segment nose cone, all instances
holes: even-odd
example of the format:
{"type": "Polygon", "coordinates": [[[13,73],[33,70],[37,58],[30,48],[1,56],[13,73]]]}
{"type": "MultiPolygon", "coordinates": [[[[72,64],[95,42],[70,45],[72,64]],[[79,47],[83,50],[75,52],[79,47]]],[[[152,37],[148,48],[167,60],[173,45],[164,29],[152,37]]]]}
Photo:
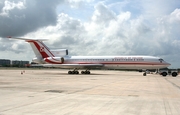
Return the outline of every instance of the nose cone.
{"type": "Polygon", "coordinates": [[[165,62],[164,62],[164,64],[167,68],[168,67],[172,64],[165,62]]]}

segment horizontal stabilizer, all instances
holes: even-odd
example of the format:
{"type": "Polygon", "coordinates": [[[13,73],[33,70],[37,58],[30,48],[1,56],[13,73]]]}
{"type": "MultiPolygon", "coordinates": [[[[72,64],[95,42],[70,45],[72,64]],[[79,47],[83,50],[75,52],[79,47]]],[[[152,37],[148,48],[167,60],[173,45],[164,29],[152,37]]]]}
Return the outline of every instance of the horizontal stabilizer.
{"type": "Polygon", "coordinates": [[[10,36],[7,37],[7,38],[20,40],[24,40],[28,42],[29,41],[45,41],[49,39],[35,39],[23,38],[14,38],[10,36]]]}

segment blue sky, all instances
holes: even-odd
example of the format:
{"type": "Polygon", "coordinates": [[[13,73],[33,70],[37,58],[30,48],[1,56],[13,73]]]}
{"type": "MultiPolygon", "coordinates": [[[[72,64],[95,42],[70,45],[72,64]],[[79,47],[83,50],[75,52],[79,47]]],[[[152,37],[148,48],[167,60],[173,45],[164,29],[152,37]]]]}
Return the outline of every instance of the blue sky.
{"type": "Polygon", "coordinates": [[[0,34],[0,49],[1,53],[0,58],[7,58],[18,59],[31,60],[34,56],[30,46],[22,41],[10,41],[4,38],[5,36],[9,36],[33,38],[47,38],[50,40],[46,44],[53,48],[65,48],[69,49],[70,55],[151,55],[161,57],[172,64],[171,68],[180,68],[180,37],[180,0],[160,0],[156,1],[148,0],[79,0],[55,0],[51,1],[45,0],[30,0],[32,1],[24,0],[0,0],[0,27],[1,25],[0,34]],[[9,56],[13,54],[13,57],[9,56]]]}

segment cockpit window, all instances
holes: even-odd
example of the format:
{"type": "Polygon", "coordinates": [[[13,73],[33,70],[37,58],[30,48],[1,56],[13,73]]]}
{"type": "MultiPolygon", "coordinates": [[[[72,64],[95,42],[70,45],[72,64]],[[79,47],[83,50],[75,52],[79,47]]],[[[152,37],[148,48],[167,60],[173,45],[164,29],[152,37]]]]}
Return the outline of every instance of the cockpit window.
{"type": "Polygon", "coordinates": [[[162,63],[164,60],[163,59],[159,59],[160,62],[162,63]]]}

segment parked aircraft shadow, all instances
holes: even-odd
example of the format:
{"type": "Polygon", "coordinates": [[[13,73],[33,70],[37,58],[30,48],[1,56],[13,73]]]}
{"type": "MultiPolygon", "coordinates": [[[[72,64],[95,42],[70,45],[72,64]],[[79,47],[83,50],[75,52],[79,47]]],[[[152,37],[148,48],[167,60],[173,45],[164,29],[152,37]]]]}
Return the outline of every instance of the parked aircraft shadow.
{"type": "Polygon", "coordinates": [[[113,74],[109,74],[105,73],[107,74],[102,73],[98,73],[84,74],[72,74],[57,72],[59,73],[55,72],[57,73],[48,72],[44,72],[43,74],[50,75],[68,75],[75,76],[79,76],[86,75],[84,76],[95,75],[111,75],[113,74]]]}

